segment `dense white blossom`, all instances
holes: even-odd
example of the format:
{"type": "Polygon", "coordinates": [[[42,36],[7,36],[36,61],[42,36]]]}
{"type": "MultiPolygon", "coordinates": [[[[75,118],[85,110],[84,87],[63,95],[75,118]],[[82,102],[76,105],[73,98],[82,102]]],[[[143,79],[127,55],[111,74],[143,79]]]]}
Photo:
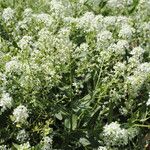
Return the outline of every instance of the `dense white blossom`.
{"type": "MultiPolygon", "coordinates": [[[[63,16],[65,13],[65,8],[62,3],[62,1],[58,0],[51,0],[50,4],[52,13],[52,15],[56,16],[54,17],[63,16]]],[[[66,7],[68,7],[67,5],[66,7]]]]}
{"type": "Polygon", "coordinates": [[[150,105],[150,91],[149,93],[149,97],[146,103],[147,107],[148,106],[150,105]]]}
{"type": "Polygon", "coordinates": [[[4,10],[2,14],[2,17],[5,22],[7,23],[7,22],[12,20],[14,17],[14,15],[15,11],[9,7],[5,9],[4,10]]]}
{"type": "MultiPolygon", "coordinates": [[[[47,40],[48,42],[49,38],[50,40],[52,36],[51,37],[51,32],[47,29],[49,28],[42,28],[38,33],[39,39],[38,40],[39,42],[44,42],[45,44],[47,40]]],[[[42,43],[42,44],[43,44],[44,43],[42,43]]]]}
{"type": "Polygon", "coordinates": [[[34,11],[30,8],[26,8],[23,13],[23,14],[24,19],[26,17],[31,17],[31,16],[33,12],[34,11]]]}
{"type": "Polygon", "coordinates": [[[3,150],[8,150],[6,145],[0,145],[0,149],[3,150]]]}
{"type": "Polygon", "coordinates": [[[141,87],[145,80],[145,76],[141,75],[143,74],[139,74],[137,75],[132,75],[128,77],[127,78],[127,83],[129,83],[130,84],[132,89],[133,89],[134,93],[132,94],[136,93],[137,95],[137,92],[141,87]]]}
{"type": "Polygon", "coordinates": [[[52,138],[51,138],[47,136],[45,137],[44,137],[42,142],[43,144],[42,150],[52,150],[52,142],[53,142],[52,138]]]}
{"type": "Polygon", "coordinates": [[[24,123],[27,119],[29,117],[27,108],[25,106],[21,105],[18,106],[18,107],[14,109],[13,113],[14,119],[15,117],[15,122],[20,123],[24,123]]]}
{"type": "Polygon", "coordinates": [[[150,63],[146,62],[144,63],[143,63],[138,66],[136,72],[137,70],[137,75],[138,73],[149,74],[150,76],[150,63]]]}
{"type": "Polygon", "coordinates": [[[23,50],[29,48],[31,46],[32,42],[32,37],[30,36],[23,36],[21,40],[18,42],[18,46],[23,50]]]}
{"type": "Polygon", "coordinates": [[[121,145],[119,146],[123,145],[127,145],[128,143],[128,133],[126,129],[122,129],[120,126],[120,124],[116,122],[113,122],[109,124],[106,124],[104,127],[103,133],[104,139],[105,144],[109,146],[114,146],[119,145],[117,146],[121,145]]]}
{"type": "Polygon", "coordinates": [[[24,129],[23,129],[19,131],[16,138],[19,142],[23,142],[28,139],[28,135],[24,129]]]}
{"type": "Polygon", "coordinates": [[[116,45],[116,47],[115,51],[119,54],[125,54],[125,50],[129,49],[129,45],[128,41],[124,40],[119,40],[116,45]]]}
{"type": "Polygon", "coordinates": [[[97,41],[100,42],[107,42],[107,41],[112,39],[112,33],[111,32],[106,30],[107,31],[103,31],[97,35],[97,41]]]}
{"type": "Polygon", "coordinates": [[[44,25],[49,27],[50,26],[51,26],[53,22],[53,18],[48,14],[44,13],[40,13],[42,14],[39,14],[35,16],[36,18],[37,22],[42,23],[44,23],[44,25]]]}
{"type": "Polygon", "coordinates": [[[137,47],[133,48],[133,50],[129,53],[131,54],[135,57],[137,58],[143,55],[145,51],[143,48],[139,47],[137,47]]]}
{"type": "Polygon", "coordinates": [[[129,48],[129,44],[128,41],[124,40],[119,40],[117,43],[117,47],[120,49],[128,49],[129,48]]]}
{"type": "Polygon", "coordinates": [[[20,62],[15,58],[13,59],[12,60],[7,62],[5,66],[5,68],[6,72],[10,72],[14,71],[14,72],[19,70],[21,65],[20,66],[20,62]]]}
{"type": "Polygon", "coordinates": [[[95,15],[91,12],[87,12],[77,20],[77,27],[83,29],[87,32],[90,32],[95,30],[96,28],[96,24],[94,23],[95,15]]]}
{"type": "Polygon", "coordinates": [[[134,28],[133,28],[129,25],[128,24],[124,24],[123,26],[122,24],[121,30],[119,32],[119,37],[121,37],[125,39],[131,38],[134,32],[134,28]]]}
{"type": "Polygon", "coordinates": [[[24,143],[18,146],[18,149],[21,150],[29,150],[30,148],[31,147],[29,142],[25,143],[24,143]]]}
{"type": "Polygon", "coordinates": [[[97,150],[108,150],[107,147],[99,146],[97,150]]]}
{"type": "Polygon", "coordinates": [[[129,127],[131,128],[127,129],[128,133],[128,137],[130,141],[131,140],[136,137],[139,133],[140,129],[139,131],[139,128],[133,127],[129,127]]]}
{"type": "Polygon", "coordinates": [[[111,8],[120,8],[120,9],[124,7],[125,3],[125,0],[108,0],[108,1],[107,5],[111,8]]]}
{"type": "Polygon", "coordinates": [[[115,66],[114,67],[114,68],[116,72],[117,74],[117,72],[120,73],[124,71],[125,71],[126,67],[125,63],[117,62],[115,66]]]}
{"type": "Polygon", "coordinates": [[[6,110],[7,108],[11,108],[12,106],[12,98],[11,98],[9,93],[5,92],[4,91],[0,99],[0,107],[2,107],[1,110],[2,112],[6,110]]]}
{"type": "Polygon", "coordinates": [[[104,25],[106,26],[115,25],[116,21],[117,21],[117,17],[115,16],[107,16],[105,17],[104,18],[104,25]]]}

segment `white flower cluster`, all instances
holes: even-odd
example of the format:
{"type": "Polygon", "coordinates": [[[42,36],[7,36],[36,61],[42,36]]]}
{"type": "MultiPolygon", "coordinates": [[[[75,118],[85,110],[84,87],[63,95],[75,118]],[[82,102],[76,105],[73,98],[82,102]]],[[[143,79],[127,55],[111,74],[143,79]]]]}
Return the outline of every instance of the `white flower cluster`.
{"type": "Polygon", "coordinates": [[[116,53],[117,54],[121,55],[125,55],[125,50],[128,50],[129,48],[129,44],[127,40],[119,40],[116,45],[115,43],[110,44],[110,47],[109,45],[108,50],[116,53]]]}
{"type": "Polygon", "coordinates": [[[3,150],[8,150],[6,145],[0,145],[0,149],[3,150]]]}
{"type": "Polygon", "coordinates": [[[146,103],[147,107],[148,106],[150,105],[150,91],[149,93],[149,97],[147,102],[146,103]]]}
{"type": "Polygon", "coordinates": [[[3,20],[7,23],[13,19],[14,17],[14,15],[15,11],[9,7],[5,9],[4,8],[2,15],[3,20]]]}
{"type": "Polygon", "coordinates": [[[44,13],[40,13],[42,14],[35,15],[36,18],[39,23],[43,23],[45,26],[50,27],[51,26],[53,22],[53,18],[48,14],[44,13]]]}
{"type": "Polygon", "coordinates": [[[19,131],[16,138],[19,142],[25,142],[28,138],[29,137],[25,130],[23,129],[19,131]]]}
{"type": "Polygon", "coordinates": [[[12,106],[12,98],[11,98],[9,93],[5,92],[3,92],[2,97],[0,99],[0,107],[2,107],[1,110],[3,113],[7,108],[11,108],[12,106]]]}
{"type": "Polygon", "coordinates": [[[99,146],[97,150],[108,150],[107,147],[99,146]]]}
{"type": "Polygon", "coordinates": [[[13,59],[12,60],[7,62],[5,66],[5,70],[7,74],[7,71],[9,73],[13,71],[14,71],[14,72],[19,70],[20,66],[20,65],[19,61],[15,58],[13,59]]]}
{"type": "Polygon", "coordinates": [[[103,21],[105,26],[108,27],[106,26],[111,26],[115,25],[116,21],[117,21],[117,17],[115,16],[108,16],[104,17],[104,20],[103,21]]]}
{"type": "Polygon", "coordinates": [[[18,46],[23,50],[27,49],[28,47],[29,49],[32,43],[32,37],[30,36],[23,36],[21,40],[18,42],[18,46]]]}
{"type": "Polygon", "coordinates": [[[132,75],[127,77],[127,84],[128,82],[131,86],[132,90],[132,94],[133,94],[137,95],[137,91],[140,89],[143,84],[145,80],[145,76],[144,78],[141,74],[137,75],[132,75]]]}
{"type": "Polygon", "coordinates": [[[107,31],[103,31],[97,35],[97,41],[100,42],[106,42],[112,39],[112,33],[111,32],[106,30],[107,31]]]}
{"type": "Polygon", "coordinates": [[[150,63],[146,62],[144,63],[142,63],[139,65],[138,66],[135,74],[138,74],[139,72],[144,75],[150,75],[150,63]]]}
{"type": "Polygon", "coordinates": [[[52,14],[52,16],[56,17],[56,18],[64,15],[65,14],[65,10],[66,10],[62,3],[62,1],[56,0],[51,0],[50,5],[51,10],[52,14]]]}
{"type": "Polygon", "coordinates": [[[86,12],[84,15],[77,19],[77,27],[83,29],[87,32],[90,32],[95,30],[96,28],[96,23],[94,22],[95,16],[92,12],[86,12]]]}
{"type": "Polygon", "coordinates": [[[108,0],[108,1],[107,5],[111,8],[121,8],[119,9],[124,8],[125,2],[125,0],[108,0]]]}
{"type": "Polygon", "coordinates": [[[126,66],[125,63],[117,62],[115,66],[114,67],[116,73],[121,73],[125,71],[126,70],[126,66]]]}
{"type": "Polygon", "coordinates": [[[30,8],[26,8],[23,13],[23,18],[30,17],[31,17],[31,16],[33,12],[34,11],[30,8]]]}
{"type": "Polygon", "coordinates": [[[18,150],[30,150],[31,147],[29,142],[25,143],[24,143],[20,145],[16,148],[18,148],[18,150]]]}
{"type": "Polygon", "coordinates": [[[52,138],[51,138],[47,136],[45,138],[44,136],[42,143],[43,143],[42,146],[43,144],[42,150],[52,150],[52,140],[53,142],[52,138]]]}
{"type": "Polygon", "coordinates": [[[134,47],[130,54],[132,54],[134,58],[135,57],[137,60],[140,56],[141,58],[144,53],[145,51],[143,48],[139,47],[135,47],[135,49],[134,47]]]}
{"type": "Polygon", "coordinates": [[[128,143],[128,133],[126,129],[122,129],[120,126],[120,124],[116,122],[113,122],[109,124],[106,124],[104,127],[103,133],[104,141],[107,146],[118,146],[127,145],[128,143]]]}
{"type": "Polygon", "coordinates": [[[123,24],[119,33],[119,37],[123,38],[124,39],[130,39],[132,36],[135,30],[134,31],[134,27],[133,29],[130,25],[127,24],[124,24],[124,26],[123,24]]]}
{"type": "Polygon", "coordinates": [[[130,141],[131,140],[136,137],[139,133],[140,129],[139,131],[139,128],[131,127],[128,129],[127,128],[128,133],[128,137],[130,141]]]}
{"type": "Polygon", "coordinates": [[[51,34],[49,30],[47,29],[49,28],[42,28],[38,33],[39,39],[37,39],[41,42],[43,42],[47,39],[51,38],[51,34]]]}
{"type": "Polygon", "coordinates": [[[29,117],[27,108],[25,106],[21,105],[20,105],[18,107],[14,109],[13,114],[14,119],[15,117],[15,122],[18,123],[24,123],[27,119],[29,117]]]}

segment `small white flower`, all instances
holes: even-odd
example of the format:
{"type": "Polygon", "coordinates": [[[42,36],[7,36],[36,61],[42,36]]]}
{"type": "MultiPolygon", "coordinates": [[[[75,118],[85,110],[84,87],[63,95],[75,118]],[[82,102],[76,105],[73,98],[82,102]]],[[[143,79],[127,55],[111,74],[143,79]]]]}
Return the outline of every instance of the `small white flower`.
{"type": "Polygon", "coordinates": [[[106,16],[108,17],[104,17],[104,25],[108,26],[113,25],[115,25],[116,19],[116,17],[114,16],[106,16]]]}
{"type": "Polygon", "coordinates": [[[36,15],[36,18],[39,23],[44,23],[47,27],[51,26],[53,22],[53,19],[49,14],[43,13],[36,15]]]}
{"type": "Polygon", "coordinates": [[[106,30],[107,31],[103,31],[97,35],[97,41],[100,42],[104,42],[112,39],[112,33],[111,32],[106,30]]]}
{"type": "Polygon", "coordinates": [[[141,64],[137,67],[137,75],[139,73],[150,74],[150,63],[146,62],[141,64]]]}
{"type": "Polygon", "coordinates": [[[106,147],[100,146],[99,146],[97,150],[108,150],[106,147]]]}
{"type": "Polygon", "coordinates": [[[121,129],[120,124],[116,122],[113,122],[109,124],[106,124],[104,127],[103,133],[105,144],[109,146],[114,146],[118,145],[116,146],[127,145],[128,143],[128,135],[127,130],[123,129],[121,129]]]}
{"type": "Polygon", "coordinates": [[[146,104],[148,107],[150,104],[150,98],[149,98],[146,104]]]}
{"type": "Polygon", "coordinates": [[[14,59],[12,59],[12,60],[6,63],[5,66],[5,71],[7,72],[18,71],[19,67],[20,69],[20,64],[18,60],[14,59]]]}
{"type": "Polygon", "coordinates": [[[42,150],[52,150],[52,142],[53,142],[52,138],[51,138],[47,136],[45,137],[44,137],[42,142],[43,144],[42,150]]]}
{"type": "Polygon", "coordinates": [[[40,44],[46,43],[46,41],[49,41],[52,37],[51,32],[47,29],[49,28],[45,28],[41,29],[38,33],[39,38],[38,41],[40,41],[40,44]]]}
{"type": "Polygon", "coordinates": [[[107,5],[111,8],[121,8],[119,9],[124,8],[125,2],[125,0],[108,0],[107,5]]]}
{"type": "Polygon", "coordinates": [[[63,5],[61,1],[57,0],[51,0],[50,4],[52,15],[57,16],[63,16],[65,13],[65,7],[63,5]]]}
{"type": "Polygon", "coordinates": [[[13,113],[14,119],[15,117],[15,122],[20,123],[21,123],[25,122],[28,117],[29,117],[27,108],[25,106],[22,105],[18,106],[18,107],[14,109],[13,113]]]}
{"type": "Polygon", "coordinates": [[[25,143],[24,143],[20,145],[19,144],[18,150],[29,150],[30,148],[31,147],[29,142],[25,143]]]}
{"type": "Polygon", "coordinates": [[[24,142],[28,137],[28,135],[24,129],[23,129],[19,131],[16,138],[19,142],[24,142]]]}
{"type": "Polygon", "coordinates": [[[0,149],[3,150],[8,150],[6,145],[0,145],[0,149]]]}
{"type": "Polygon", "coordinates": [[[77,19],[77,28],[80,28],[85,30],[83,31],[89,32],[94,31],[96,29],[95,26],[96,25],[94,21],[95,21],[95,15],[91,12],[86,12],[84,15],[77,19]]]}
{"type": "Polygon", "coordinates": [[[116,50],[118,50],[117,44],[113,43],[109,45],[111,46],[108,47],[108,51],[112,52],[110,51],[116,52],[116,50]]]}
{"type": "Polygon", "coordinates": [[[147,77],[142,74],[137,73],[139,74],[135,75],[132,75],[128,77],[127,78],[127,83],[129,83],[130,84],[132,89],[134,92],[133,94],[137,94],[137,92],[141,87],[146,78],[147,77]]]}
{"type": "Polygon", "coordinates": [[[122,26],[123,25],[128,24],[129,20],[130,19],[125,16],[118,16],[117,19],[116,23],[118,26],[122,26]]]}
{"type": "Polygon", "coordinates": [[[125,54],[125,49],[129,49],[129,45],[128,41],[124,40],[120,40],[117,42],[116,49],[115,51],[119,54],[123,54],[121,55],[125,54]]]}
{"type": "Polygon", "coordinates": [[[0,100],[0,105],[2,108],[2,112],[6,110],[7,108],[11,108],[12,106],[12,99],[9,94],[10,93],[3,92],[2,96],[0,100]]]}
{"type": "Polygon", "coordinates": [[[126,68],[126,67],[125,63],[117,62],[119,63],[115,63],[117,64],[114,66],[115,71],[119,72],[119,73],[123,72],[126,68]]]}
{"type": "Polygon", "coordinates": [[[81,4],[83,4],[87,1],[85,0],[79,0],[80,5],[81,4]]]}
{"type": "Polygon", "coordinates": [[[31,8],[26,8],[23,13],[23,17],[25,18],[26,17],[30,17],[31,16],[33,11],[32,10],[31,8]]]}
{"type": "Polygon", "coordinates": [[[150,91],[149,93],[149,98],[146,104],[148,107],[150,104],[150,91]]]}
{"type": "Polygon", "coordinates": [[[131,140],[136,136],[139,134],[139,128],[134,127],[130,127],[128,130],[128,135],[130,140],[131,140]]]}
{"type": "Polygon", "coordinates": [[[131,38],[134,31],[134,29],[129,25],[128,24],[124,24],[124,26],[123,24],[119,33],[119,37],[121,37],[125,39],[131,38]]]}
{"type": "Polygon", "coordinates": [[[18,42],[18,46],[23,50],[29,47],[30,47],[30,46],[32,43],[32,37],[30,36],[23,36],[23,38],[18,42]]]}
{"type": "Polygon", "coordinates": [[[127,40],[119,40],[117,43],[117,47],[120,49],[128,49],[129,48],[129,44],[127,40]]]}
{"type": "Polygon", "coordinates": [[[135,57],[137,58],[143,55],[145,51],[143,48],[139,47],[135,47],[131,52],[130,54],[131,54],[135,57]]]}
{"type": "Polygon", "coordinates": [[[2,17],[5,22],[7,22],[13,19],[14,17],[14,12],[15,14],[14,10],[9,7],[5,9],[4,10],[2,14],[2,17]]]}

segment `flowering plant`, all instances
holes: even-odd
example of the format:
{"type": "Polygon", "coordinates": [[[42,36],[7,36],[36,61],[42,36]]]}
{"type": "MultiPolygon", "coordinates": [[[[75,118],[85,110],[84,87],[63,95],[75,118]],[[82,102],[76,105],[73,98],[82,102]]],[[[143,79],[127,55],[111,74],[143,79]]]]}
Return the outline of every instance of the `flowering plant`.
{"type": "Polygon", "coordinates": [[[122,149],[139,150],[143,149],[145,143],[144,138],[149,129],[150,113],[150,30],[150,0],[56,0],[30,0],[22,1],[8,0],[6,1],[0,1],[0,83],[0,149],[29,150],[38,150],[67,149],[71,150],[75,149],[118,150],[122,149]]]}

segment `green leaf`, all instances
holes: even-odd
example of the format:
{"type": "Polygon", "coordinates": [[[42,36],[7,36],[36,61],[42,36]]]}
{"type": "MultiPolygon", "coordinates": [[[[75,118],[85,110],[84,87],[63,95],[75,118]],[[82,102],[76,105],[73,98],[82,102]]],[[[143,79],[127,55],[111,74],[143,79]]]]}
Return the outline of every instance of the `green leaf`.
{"type": "Polygon", "coordinates": [[[69,129],[70,129],[71,126],[70,121],[69,119],[65,119],[64,126],[69,129]]]}
{"type": "Polygon", "coordinates": [[[85,146],[90,145],[90,142],[85,138],[80,138],[79,142],[85,147],[85,146]]]}
{"type": "Polygon", "coordinates": [[[90,119],[87,124],[87,128],[90,128],[94,127],[95,124],[99,115],[101,107],[98,107],[94,113],[92,114],[90,119]]]}
{"type": "Polygon", "coordinates": [[[77,122],[78,118],[77,116],[73,114],[72,117],[72,130],[75,130],[77,126],[77,122]]]}
{"type": "Polygon", "coordinates": [[[60,120],[64,119],[63,118],[61,112],[57,113],[59,114],[55,114],[55,117],[60,120]]]}

